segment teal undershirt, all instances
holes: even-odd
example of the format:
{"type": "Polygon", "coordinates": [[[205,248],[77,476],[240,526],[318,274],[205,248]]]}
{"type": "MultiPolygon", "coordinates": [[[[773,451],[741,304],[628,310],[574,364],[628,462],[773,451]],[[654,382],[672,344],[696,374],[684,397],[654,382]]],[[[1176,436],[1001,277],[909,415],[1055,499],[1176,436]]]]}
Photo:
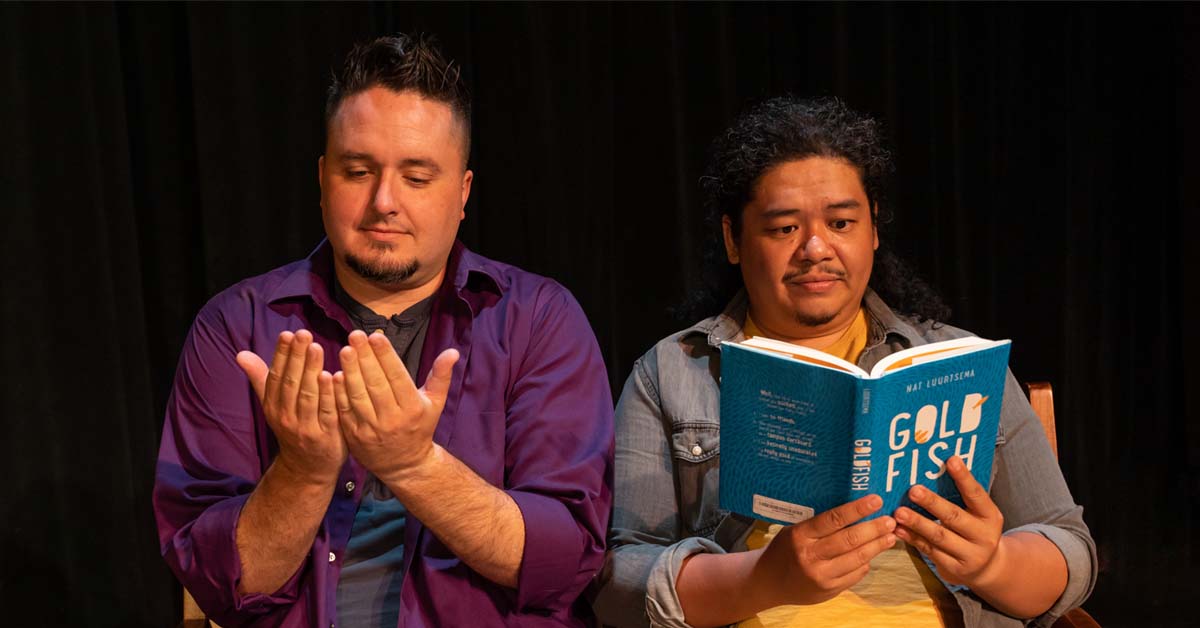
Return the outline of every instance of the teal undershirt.
{"type": "MultiPolygon", "coordinates": [[[[407,511],[404,506],[381,481],[368,473],[361,488],[362,494],[348,542],[336,592],[337,625],[341,628],[394,628],[398,625],[401,587],[403,582],[404,537],[407,511]]],[[[339,285],[335,285],[335,297],[346,310],[357,328],[369,333],[382,330],[404,362],[410,376],[415,378],[431,310],[432,298],[425,300],[390,318],[382,317],[352,299],[339,285]]]]}

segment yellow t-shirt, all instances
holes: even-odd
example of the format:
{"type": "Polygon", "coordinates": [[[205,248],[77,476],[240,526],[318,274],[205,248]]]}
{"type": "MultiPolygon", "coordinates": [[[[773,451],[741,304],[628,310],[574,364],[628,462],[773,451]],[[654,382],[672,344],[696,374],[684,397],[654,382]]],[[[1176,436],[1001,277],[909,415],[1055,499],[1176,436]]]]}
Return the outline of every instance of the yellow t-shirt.
{"type": "MultiPolygon", "coordinates": [[[[872,560],[870,571],[861,581],[832,599],[820,604],[804,606],[780,606],[760,612],[757,616],[739,623],[741,628],[782,628],[787,627],[826,628],[850,626],[868,626],[884,628],[935,628],[961,626],[961,615],[955,602],[920,558],[909,553],[903,541],[897,540],[897,544],[872,560]]],[[[831,345],[821,350],[855,364],[867,343],[868,333],[865,312],[862,308],[844,333],[831,345]]],[[[753,550],[766,546],[783,527],[758,520],[747,540],[747,550],[753,550]]],[[[743,331],[747,337],[762,335],[761,331],[748,315],[743,331]]]]}

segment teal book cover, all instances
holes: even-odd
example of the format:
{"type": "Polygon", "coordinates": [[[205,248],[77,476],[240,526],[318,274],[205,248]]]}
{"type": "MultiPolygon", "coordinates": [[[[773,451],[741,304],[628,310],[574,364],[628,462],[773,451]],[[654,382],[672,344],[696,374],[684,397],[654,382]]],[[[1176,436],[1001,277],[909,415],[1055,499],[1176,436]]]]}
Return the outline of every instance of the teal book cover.
{"type": "Polygon", "coordinates": [[[961,506],[962,500],[943,463],[955,454],[961,457],[984,488],[989,486],[1010,348],[1009,340],[994,341],[971,337],[914,347],[884,358],[869,373],[852,364],[808,348],[763,338],[721,345],[721,419],[720,504],[723,509],[783,524],[795,523],[868,494],[879,494],[885,503],[875,516],[892,514],[899,505],[914,506],[907,498],[908,488],[919,483],[961,506]]]}

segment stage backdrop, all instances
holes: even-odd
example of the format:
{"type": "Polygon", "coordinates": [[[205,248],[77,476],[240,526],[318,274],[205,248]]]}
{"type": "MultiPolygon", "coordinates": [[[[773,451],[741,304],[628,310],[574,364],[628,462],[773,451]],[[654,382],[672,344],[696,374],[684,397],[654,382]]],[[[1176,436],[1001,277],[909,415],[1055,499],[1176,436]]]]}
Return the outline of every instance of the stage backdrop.
{"type": "Polygon", "coordinates": [[[1050,381],[1056,389],[1062,467],[1100,547],[1102,576],[1089,607],[1106,626],[1184,625],[1198,598],[1196,520],[1200,512],[1200,415],[1194,393],[1200,344],[1195,298],[1198,264],[1200,10],[1188,5],[605,5],[151,5],[0,5],[0,171],[4,224],[0,232],[3,421],[0,585],[6,626],[169,626],[178,619],[180,591],[160,559],[149,499],[162,412],[181,342],[196,311],[219,289],[307,254],[321,238],[317,178],[323,99],[330,71],[354,40],[401,30],[433,32],[464,66],[475,96],[474,189],[460,237],[479,252],[558,279],[573,291],[591,319],[618,392],[634,359],[665,334],[685,326],[667,313],[697,276],[702,238],[697,182],[708,140],[748,103],[770,94],[835,95],[883,119],[898,156],[897,215],[890,243],[938,286],[956,312],[951,322],[989,337],[1014,339],[1012,365],[1017,377],[1050,381]]]}

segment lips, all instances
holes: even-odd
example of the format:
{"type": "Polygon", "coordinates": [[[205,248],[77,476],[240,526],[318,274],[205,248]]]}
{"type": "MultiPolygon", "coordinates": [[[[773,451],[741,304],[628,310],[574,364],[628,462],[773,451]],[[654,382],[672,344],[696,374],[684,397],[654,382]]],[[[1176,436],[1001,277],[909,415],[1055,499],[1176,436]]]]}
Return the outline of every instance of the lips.
{"type": "Polygon", "coordinates": [[[365,228],[361,230],[369,237],[380,240],[388,240],[397,238],[408,233],[407,231],[398,229],[380,228],[376,227],[374,228],[365,228]]]}
{"type": "Polygon", "coordinates": [[[787,279],[787,283],[820,283],[838,281],[842,279],[840,275],[825,274],[819,275],[809,275],[787,279]]]}
{"type": "Polygon", "coordinates": [[[818,293],[825,292],[831,289],[844,279],[844,275],[825,273],[815,273],[785,278],[785,282],[788,286],[812,293],[818,293]]]}

